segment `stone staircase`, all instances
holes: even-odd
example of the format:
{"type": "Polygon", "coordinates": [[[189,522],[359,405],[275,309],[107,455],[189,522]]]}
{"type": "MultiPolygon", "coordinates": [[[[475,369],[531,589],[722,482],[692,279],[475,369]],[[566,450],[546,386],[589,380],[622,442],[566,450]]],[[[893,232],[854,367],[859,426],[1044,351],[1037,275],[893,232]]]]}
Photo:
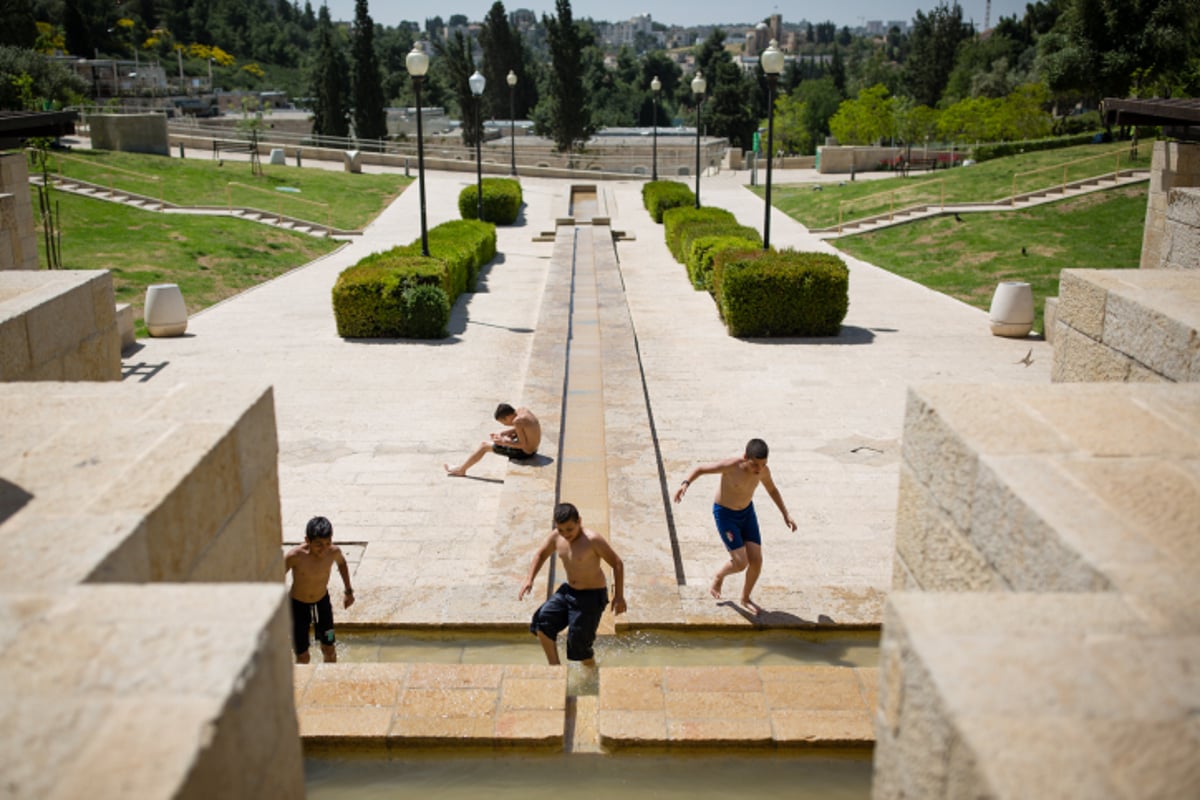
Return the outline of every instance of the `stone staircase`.
{"type": "Polygon", "coordinates": [[[916,220],[952,214],[1003,211],[1009,211],[1058,201],[1075,196],[1111,189],[1148,180],[1149,170],[1122,170],[1116,177],[1102,176],[1078,180],[1060,186],[1042,189],[991,202],[959,203],[942,205],[934,203],[916,204],[891,212],[877,214],[845,222],[838,226],[810,229],[811,233],[826,241],[907,223],[916,220]]]}
{"type": "MultiPolygon", "coordinates": [[[[52,184],[59,190],[104,201],[117,203],[152,212],[235,217],[320,238],[361,235],[361,231],[340,229],[330,226],[277,213],[249,207],[183,206],[121,189],[115,189],[73,178],[56,176],[52,184]]],[[[43,185],[41,176],[30,176],[30,184],[43,185]]]]}

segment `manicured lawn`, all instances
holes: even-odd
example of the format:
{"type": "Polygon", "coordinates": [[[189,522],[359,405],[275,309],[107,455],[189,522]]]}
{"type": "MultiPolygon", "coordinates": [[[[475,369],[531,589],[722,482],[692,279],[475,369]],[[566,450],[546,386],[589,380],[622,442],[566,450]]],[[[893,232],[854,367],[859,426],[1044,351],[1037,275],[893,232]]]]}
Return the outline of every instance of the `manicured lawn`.
{"type": "Polygon", "coordinates": [[[1146,183],[1133,186],[1075,197],[1064,201],[1011,212],[962,214],[962,223],[949,216],[924,220],[832,241],[835,246],[851,255],[986,310],[998,281],[1015,280],[1030,282],[1036,306],[1035,330],[1041,330],[1044,298],[1057,295],[1059,274],[1063,268],[1134,269],[1139,265],[1148,190],[1146,183]]]}
{"type": "Polygon", "coordinates": [[[51,169],[65,175],[183,205],[225,207],[229,205],[256,208],[350,230],[361,230],[413,181],[399,174],[353,174],[320,169],[270,165],[263,159],[263,176],[254,176],[247,161],[227,161],[222,165],[207,159],[185,159],[129,153],[80,149],[51,155],[51,169]]]}
{"type": "MultiPolygon", "coordinates": [[[[1066,167],[1066,180],[1074,180],[1114,171],[1119,155],[1121,169],[1149,167],[1151,148],[1147,141],[1139,147],[1139,161],[1130,161],[1128,144],[1087,145],[1011,156],[964,167],[928,172],[910,172],[909,176],[866,181],[850,181],[847,175],[843,185],[772,185],[773,204],[810,228],[832,227],[839,223],[839,203],[844,221],[886,211],[893,205],[897,208],[921,202],[991,202],[1010,196],[1014,187],[1018,193],[1059,185],[1064,179],[1063,165],[1076,162],[1066,167]]],[[[763,187],[753,190],[762,195],[763,187]]]]}
{"type": "MultiPolygon", "coordinates": [[[[340,246],[339,241],[320,239],[239,219],[155,213],[56,191],[54,197],[59,207],[63,262],[68,269],[111,270],[117,302],[130,302],[134,307],[139,337],[146,335],[142,317],[146,286],[153,283],[175,283],[180,286],[190,314],[310,261],[340,246]]],[[[39,229],[39,248],[44,244],[39,229]]],[[[46,264],[44,251],[40,263],[46,264]]]]}

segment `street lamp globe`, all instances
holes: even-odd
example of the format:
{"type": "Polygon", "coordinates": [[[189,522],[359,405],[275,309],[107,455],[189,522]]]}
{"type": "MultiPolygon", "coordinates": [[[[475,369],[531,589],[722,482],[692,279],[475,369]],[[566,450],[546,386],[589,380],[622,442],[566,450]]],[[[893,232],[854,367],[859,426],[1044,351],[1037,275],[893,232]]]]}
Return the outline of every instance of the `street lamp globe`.
{"type": "Polygon", "coordinates": [[[696,129],[695,162],[696,171],[695,178],[695,208],[701,208],[700,195],[701,151],[701,115],[707,83],[699,69],[695,75],[691,83],[691,88],[697,99],[696,110],[696,129]]]}
{"type": "Polygon", "coordinates": [[[518,78],[514,71],[510,70],[506,77],[506,82],[510,88],[514,88],[517,84],[518,78]]]}
{"type": "Polygon", "coordinates": [[[776,40],[772,39],[764,52],[762,53],[760,61],[763,71],[768,75],[773,75],[777,76],[782,73],[784,66],[784,55],[782,51],[778,49],[776,40]]]}
{"type": "Polygon", "coordinates": [[[506,77],[506,82],[509,88],[510,102],[510,174],[516,177],[515,150],[515,88],[518,82],[518,78],[514,71],[510,69],[506,77]]]}
{"type": "Polygon", "coordinates": [[[477,70],[468,78],[468,83],[475,100],[475,107],[476,127],[473,135],[476,141],[477,194],[477,219],[483,221],[481,157],[481,142],[483,130],[481,107],[481,97],[486,84],[486,78],[477,70]]]}
{"type": "Polygon", "coordinates": [[[486,83],[486,78],[477,70],[470,77],[468,81],[471,93],[477,98],[481,96],[484,90],[486,83]]]}
{"type": "Polygon", "coordinates": [[[694,94],[701,97],[706,91],[707,83],[699,69],[691,82],[691,87],[694,94]]]}
{"type": "Polygon", "coordinates": [[[406,55],[406,68],[411,77],[418,78],[424,77],[427,73],[429,65],[429,56],[425,53],[423,43],[419,41],[414,44],[413,49],[406,55]]]}

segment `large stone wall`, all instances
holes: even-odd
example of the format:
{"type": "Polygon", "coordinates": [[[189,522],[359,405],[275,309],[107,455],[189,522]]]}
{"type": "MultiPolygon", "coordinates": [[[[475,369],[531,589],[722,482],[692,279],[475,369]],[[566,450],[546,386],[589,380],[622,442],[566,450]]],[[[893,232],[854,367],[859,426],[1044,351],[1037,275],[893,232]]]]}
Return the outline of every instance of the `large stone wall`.
{"type": "MultiPolygon", "coordinates": [[[[1173,189],[1200,186],[1200,143],[1156,141],[1153,148],[1150,185],[1144,228],[1140,267],[1144,269],[1179,265],[1163,263],[1167,248],[1168,207],[1173,189]]],[[[1192,263],[1191,268],[1198,266],[1192,263]]]]}
{"type": "Polygon", "coordinates": [[[0,382],[23,381],[100,381],[119,380],[121,376],[121,337],[118,327],[111,276],[107,271],[62,270],[50,271],[22,271],[0,272],[0,382]]]}
{"type": "Polygon", "coordinates": [[[1073,384],[1045,386],[924,386],[911,389],[905,422],[898,515],[895,588],[885,612],[873,795],[877,798],[1191,797],[1200,783],[1200,736],[1192,719],[1200,697],[1200,609],[1195,588],[1200,582],[1200,386],[1073,384]]]}
{"type": "Polygon", "coordinates": [[[95,149],[153,154],[169,156],[167,121],[166,115],[162,113],[140,114],[91,114],[87,117],[92,145],[95,149]]]}
{"type": "Polygon", "coordinates": [[[1055,322],[1053,382],[1106,381],[1152,382],[1161,381],[1185,382],[1200,380],[1200,273],[1192,270],[1062,270],[1055,322]]]}
{"type": "Polygon", "coordinates": [[[13,544],[0,567],[0,636],[9,655],[0,668],[0,766],[5,796],[36,798],[111,797],[166,798],[300,798],[304,794],[302,757],[293,697],[288,608],[283,576],[275,423],[271,389],[231,384],[186,384],[157,389],[132,383],[0,383],[0,416],[6,423],[0,442],[0,537],[13,544]]]}
{"type": "Polygon", "coordinates": [[[38,252],[27,164],[24,152],[0,153],[0,270],[34,270],[38,268],[38,252]]]}

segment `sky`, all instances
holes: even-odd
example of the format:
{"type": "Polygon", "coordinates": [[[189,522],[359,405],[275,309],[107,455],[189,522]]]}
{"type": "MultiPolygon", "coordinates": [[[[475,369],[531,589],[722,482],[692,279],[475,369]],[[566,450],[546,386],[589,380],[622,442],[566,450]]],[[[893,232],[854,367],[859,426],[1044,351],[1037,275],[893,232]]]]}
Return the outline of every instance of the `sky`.
{"type": "MultiPolygon", "coordinates": [[[[720,24],[726,26],[745,24],[752,25],[775,13],[783,14],[785,23],[807,19],[813,23],[831,20],[840,26],[854,27],[871,20],[912,20],[917,10],[930,11],[938,5],[938,0],[839,0],[835,3],[806,0],[744,0],[732,4],[726,0],[571,0],[572,15],[577,19],[589,17],[599,21],[617,22],[648,12],[657,23],[684,25],[720,24]],[[731,6],[737,9],[736,15],[730,11],[731,6]]],[[[454,14],[464,14],[472,21],[482,21],[495,0],[445,0],[436,4],[409,0],[369,0],[369,13],[376,23],[393,26],[406,19],[423,23],[428,16],[440,15],[445,19],[454,14]]],[[[554,14],[555,0],[509,0],[503,4],[508,13],[521,8],[533,10],[538,16],[554,14]]],[[[992,0],[991,21],[993,26],[1001,16],[1022,16],[1027,0],[992,0]]],[[[984,23],[986,0],[958,0],[965,18],[981,28],[984,23]]],[[[334,20],[353,20],[355,0],[327,0],[334,20]]],[[[322,0],[311,0],[315,10],[322,0]]]]}

